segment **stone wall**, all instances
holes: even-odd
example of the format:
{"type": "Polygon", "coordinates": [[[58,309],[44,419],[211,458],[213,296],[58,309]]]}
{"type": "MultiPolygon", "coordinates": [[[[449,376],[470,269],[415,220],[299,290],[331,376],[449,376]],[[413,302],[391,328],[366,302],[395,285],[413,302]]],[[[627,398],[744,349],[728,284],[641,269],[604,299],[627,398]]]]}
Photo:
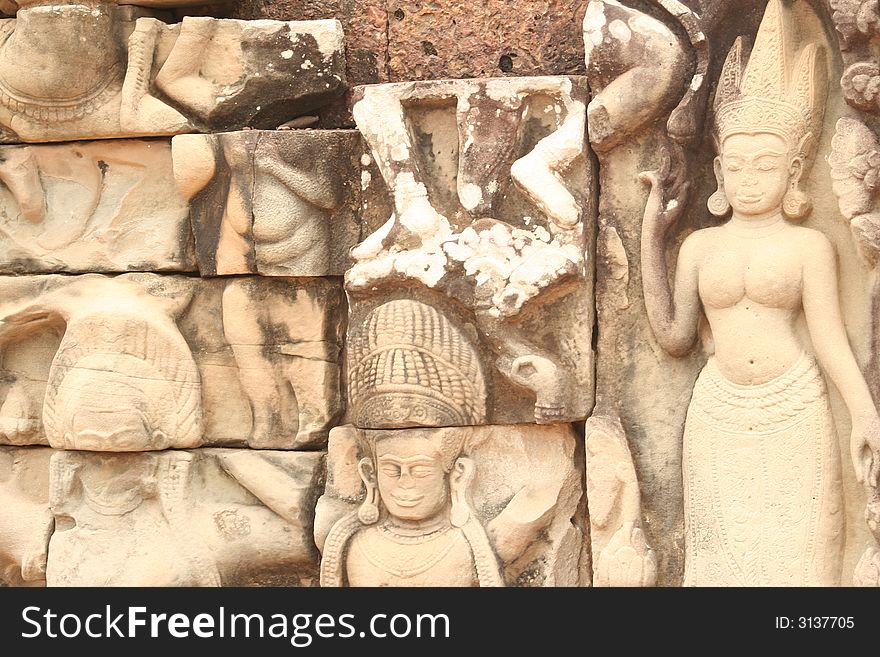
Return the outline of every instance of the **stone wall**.
{"type": "Polygon", "coordinates": [[[6,585],[582,586],[880,584],[880,422],[873,402],[880,383],[876,359],[878,107],[875,4],[812,0],[533,0],[469,3],[453,0],[244,0],[213,5],[142,1],[6,6],[0,29],[0,523],[0,582],[6,585]]]}

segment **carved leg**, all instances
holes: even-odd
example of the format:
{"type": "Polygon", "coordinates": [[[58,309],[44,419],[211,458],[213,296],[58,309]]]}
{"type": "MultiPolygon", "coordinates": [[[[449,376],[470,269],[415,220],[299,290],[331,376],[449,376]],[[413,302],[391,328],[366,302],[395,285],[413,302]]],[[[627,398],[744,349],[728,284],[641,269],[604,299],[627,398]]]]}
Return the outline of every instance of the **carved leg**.
{"type": "Polygon", "coordinates": [[[157,36],[161,24],[153,19],[139,19],[128,41],[128,65],[121,95],[120,124],[123,130],[145,134],[158,130],[176,132],[187,132],[190,128],[189,121],[179,112],[150,94],[150,79],[157,36]]]}
{"type": "Polygon", "coordinates": [[[39,168],[33,150],[29,147],[6,148],[0,154],[0,179],[6,186],[17,203],[22,217],[32,223],[39,223],[44,219],[47,211],[45,193],[40,176],[39,168]]]}
{"type": "Polygon", "coordinates": [[[565,187],[559,174],[570,166],[578,156],[584,152],[586,124],[585,107],[580,103],[570,103],[569,112],[562,124],[556,131],[541,140],[531,152],[512,164],[511,173],[514,180],[526,193],[530,198],[557,226],[567,229],[576,225],[580,221],[581,209],[573,196],[565,187]]]}
{"type": "Polygon", "coordinates": [[[297,427],[296,414],[290,415],[291,411],[289,398],[293,392],[281,389],[288,383],[280,380],[275,364],[267,357],[265,350],[267,341],[262,324],[268,319],[268,311],[252,294],[252,282],[245,280],[232,280],[223,292],[223,318],[225,335],[232,348],[238,370],[239,379],[252,411],[253,421],[249,444],[254,448],[272,448],[291,441],[295,437],[297,427]]]}

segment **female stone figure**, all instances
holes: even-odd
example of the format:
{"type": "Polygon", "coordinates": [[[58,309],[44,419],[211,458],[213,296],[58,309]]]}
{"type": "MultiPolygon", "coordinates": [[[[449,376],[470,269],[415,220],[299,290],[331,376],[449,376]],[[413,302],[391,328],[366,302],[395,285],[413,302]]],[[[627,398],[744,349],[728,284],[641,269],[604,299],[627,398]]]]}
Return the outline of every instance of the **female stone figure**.
{"type": "Polygon", "coordinates": [[[711,330],[714,352],[696,382],[685,423],[683,453],[686,552],[685,585],[834,585],[840,583],[844,525],[840,456],[821,365],[840,392],[852,417],[851,454],[860,481],[876,484],[880,467],[880,422],[868,388],[847,341],[839,303],[834,249],[822,233],[790,223],[808,215],[811,206],[799,185],[822,126],[825,64],[820,48],[811,42],[791,65],[780,1],[770,0],[746,68],[739,39],[726,60],[715,98],[715,129],[719,154],[714,163],[719,188],[707,204],[716,216],[732,215],[723,225],[693,232],[681,245],[672,292],[668,282],[664,251],[666,236],[682,210],[676,200],[663,203],[658,172],[642,173],[642,180],[652,185],[642,228],[643,287],[649,321],[659,344],[673,356],[683,355],[694,345],[701,306],[711,330]],[[816,361],[798,335],[798,322],[803,316],[816,361]]]}
{"type": "Polygon", "coordinates": [[[464,432],[457,429],[428,429],[421,433],[390,431],[370,431],[361,451],[367,455],[357,465],[366,489],[366,496],[358,511],[342,518],[331,529],[324,546],[321,568],[321,586],[503,586],[498,564],[485,532],[468,505],[467,492],[474,475],[474,463],[463,455],[464,432]]]}

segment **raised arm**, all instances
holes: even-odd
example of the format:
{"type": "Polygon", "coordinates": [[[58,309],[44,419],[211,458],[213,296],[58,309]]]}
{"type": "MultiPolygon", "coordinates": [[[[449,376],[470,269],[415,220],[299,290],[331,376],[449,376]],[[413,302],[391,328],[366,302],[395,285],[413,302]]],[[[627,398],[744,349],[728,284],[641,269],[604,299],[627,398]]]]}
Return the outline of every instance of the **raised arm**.
{"type": "Polygon", "coordinates": [[[656,172],[640,173],[640,179],[651,186],[642,224],[641,243],[641,261],[643,290],[648,319],[655,337],[662,348],[673,356],[683,356],[690,350],[696,337],[700,308],[698,291],[697,262],[698,251],[696,233],[689,236],[681,246],[677,263],[674,290],[670,290],[665,251],[667,233],[682,211],[682,202],[687,190],[683,189],[675,199],[664,203],[662,186],[656,172]]]}
{"type": "Polygon", "coordinates": [[[846,333],[839,300],[836,257],[832,244],[820,233],[812,232],[808,234],[803,263],[803,306],[810,336],[819,363],[838,389],[846,404],[852,420],[851,453],[858,481],[877,487],[880,472],[880,422],[869,388],[854,356],[846,333]]]}

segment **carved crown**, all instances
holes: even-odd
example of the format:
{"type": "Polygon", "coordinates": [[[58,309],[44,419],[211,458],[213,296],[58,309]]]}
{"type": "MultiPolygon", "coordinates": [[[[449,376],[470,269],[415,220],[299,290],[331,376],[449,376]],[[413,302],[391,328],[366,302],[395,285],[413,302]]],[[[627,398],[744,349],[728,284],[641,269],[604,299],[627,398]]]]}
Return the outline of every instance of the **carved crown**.
{"type": "Polygon", "coordinates": [[[726,59],[716,93],[714,108],[718,141],[720,145],[730,134],[741,133],[767,132],[781,136],[789,145],[792,152],[805,158],[809,156],[821,130],[827,79],[824,50],[817,43],[810,43],[801,50],[792,69],[791,63],[787,18],[779,0],[769,0],[757,36],[746,66],[742,65],[742,37],[737,38],[726,59]]]}
{"type": "Polygon", "coordinates": [[[478,423],[485,420],[486,389],[479,356],[467,336],[433,307],[408,299],[400,299],[383,304],[372,311],[361,328],[349,337],[349,395],[356,424],[376,428],[418,426],[457,426],[478,423]]]}

